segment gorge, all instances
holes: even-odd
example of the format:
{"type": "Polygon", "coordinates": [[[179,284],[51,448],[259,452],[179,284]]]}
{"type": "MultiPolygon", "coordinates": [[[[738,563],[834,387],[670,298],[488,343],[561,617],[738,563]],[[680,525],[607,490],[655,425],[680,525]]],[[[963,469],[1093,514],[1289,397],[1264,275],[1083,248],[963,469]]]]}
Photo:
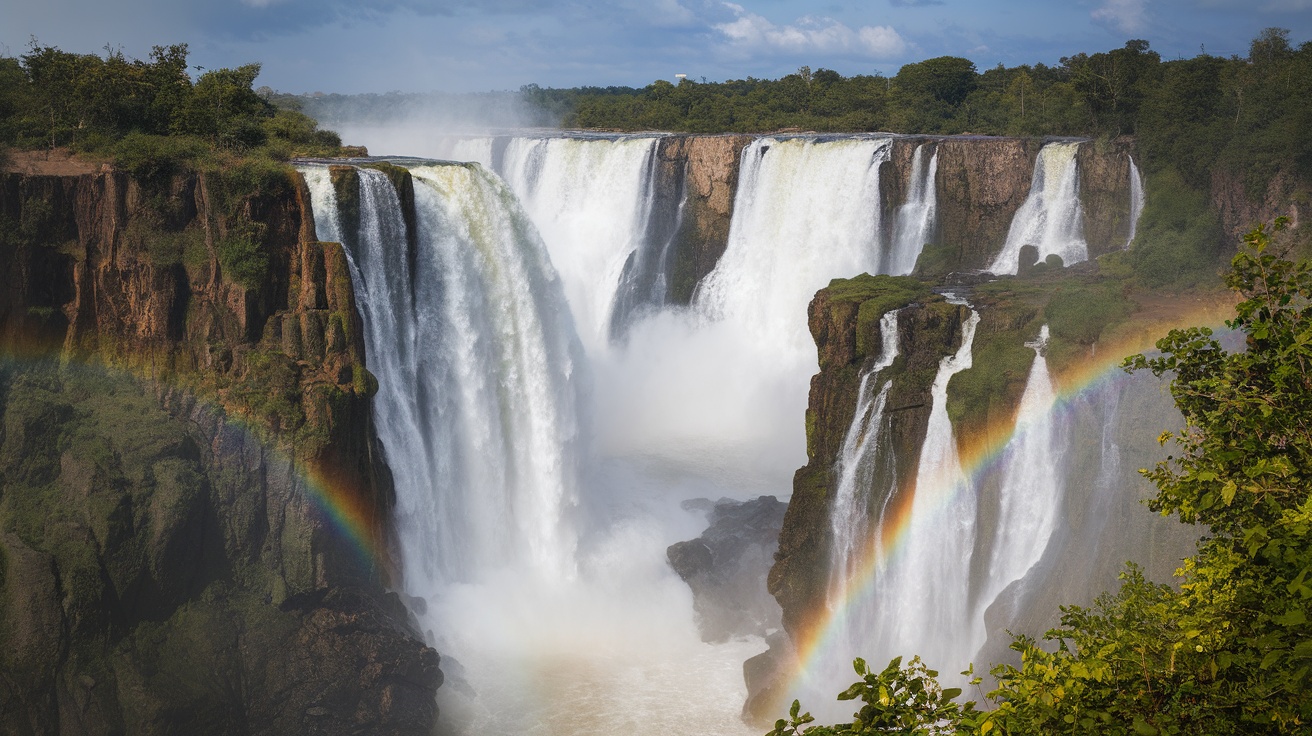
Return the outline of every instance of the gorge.
{"type": "MultiPolygon", "coordinates": [[[[1007,658],[1005,631],[1042,633],[1063,603],[1088,602],[1132,558],[1163,580],[1192,547],[1190,531],[1135,510],[1157,435],[1176,414],[1153,378],[1121,376],[1113,366],[1168,324],[1216,321],[1208,303],[1172,304],[1140,319],[1124,313],[1092,328],[1068,315],[1112,292],[1094,261],[1132,245],[1145,194],[1129,141],[856,135],[725,136],[564,134],[441,139],[404,157],[298,162],[296,179],[230,205],[263,224],[274,255],[262,280],[237,284],[219,255],[233,221],[215,181],[177,176],[159,191],[110,171],[63,177],[3,175],[3,215],[44,231],[44,243],[5,241],[15,268],[0,317],[5,335],[41,340],[81,362],[104,361],[148,378],[141,400],[180,425],[158,460],[187,466],[195,484],[140,478],[110,507],[148,508],[165,485],[208,499],[196,518],[150,513],[118,530],[69,521],[100,550],[87,572],[121,596],[141,578],[165,593],[156,611],[116,613],[110,645],[86,633],[54,599],[76,565],[38,539],[5,536],[7,625],[63,654],[51,669],[24,674],[20,709],[27,723],[67,723],[76,709],[87,732],[192,726],[165,703],[141,704],[131,684],[172,651],[191,651],[196,617],[214,614],[216,584],[250,605],[241,616],[277,618],[285,641],[336,616],[344,653],[377,651],[365,703],[334,701],[332,651],[294,697],[196,689],[185,696],[259,718],[258,732],[322,722],[397,732],[423,730],[435,719],[460,732],[606,733],[684,729],[749,734],[739,716],[768,721],[795,695],[826,702],[850,680],[850,658],[920,654],[944,672],[1007,658]],[[666,547],[698,535],[706,525],[683,501],[790,498],[767,581],[785,637],[753,618],[716,645],[701,640],[690,591],[665,563],[666,547]],[[317,475],[362,507],[364,555],[352,553],[345,530],[306,501],[317,475]],[[159,562],[180,547],[208,563],[186,580],[159,562]],[[114,547],[149,537],[163,550],[118,563],[114,547]],[[248,509],[227,472],[256,481],[258,509],[248,509]],[[163,209],[167,243],[132,226],[163,209]],[[230,428],[244,414],[275,429],[247,437],[230,428]],[[300,431],[290,458],[267,450],[300,431]]],[[[86,471],[69,454],[29,469],[24,412],[83,412],[21,403],[17,373],[5,376],[6,461],[41,483],[75,494],[86,471]]],[[[276,681],[279,643],[250,642],[223,668],[255,682],[276,681]]]]}
{"type": "MultiPolygon", "coordinates": [[[[1167,576],[1192,545],[1190,534],[1137,517],[1110,527],[1096,510],[1131,505],[1145,491],[1135,472],[1149,457],[1122,458],[1119,448],[1145,446],[1132,415],[1170,414],[1169,404],[1142,381],[1107,379],[1061,400],[1044,357],[1051,339],[1040,304],[1009,305],[990,292],[973,310],[969,288],[947,299],[897,281],[837,283],[812,303],[810,333],[801,317],[816,290],[853,273],[905,275],[930,262],[942,274],[994,267],[1008,273],[1055,254],[1066,266],[1124,248],[1142,204],[1127,146],[1096,150],[1093,142],[869,136],[557,136],[441,140],[426,160],[304,166],[321,232],[340,232],[341,201],[365,200],[365,183],[408,177],[383,209],[391,224],[357,221],[355,279],[365,314],[385,310],[374,366],[381,385],[413,385],[396,405],[436,414],[378,423],[389,465],[440,468],[441,475],[398,480],[398,536],[404,587],[437,649],[460,660],[467,689],[518,706],[494,711],[447,694],[443,712],[460,712],[471,732],[520,729],[541,722],[574,732],[612,732],[638,717],[653,729],[691,720],[728,733],[739,729],[724,706],[742,698],[736,668],[758,627],[713,646],[697,643],[685,594],[644,556],[696,533],[695,519],[678,518],[678,506],[696,497],[792,496],[769,585],[792,644],[771,649],[769,674],[752,682],[751,719],[768,718],[788,695],[837,692],[845,682],[849,655],[860,650],[875,658],[913,651],[958,670],[978,657],[1005,658],[1004,630],[1039,632],[1054,621],[1056,601],[1079,601],[1114,583],[1124,556],[1167,576]],[[984,408],[953,406],[951,379],[970,372],[976,329],[1008,362],[1004,371],[982,359],[978,371],[1004,383],[984,408]],[[660,709],[636,711],[609,682],[635,682],[662,694],[660,709]],[[669,659],[694,663],[710,680],[642,670],[669,659]],[[490,349],[503,357],[482,367],[452,368],[490,349]],[[379,238],[393,232],[390,256],[360,249],[379,238]],[[493,541],[515,548],[478,560],[470,553],[493,541]],[[801,389],[815,369],[812,339],[821,355],[809,402],[801,389]],[[507,691],[506,671],[536,674],[507,691]],[[535,613],[490,615],[497,602],[535,613]],[[583,702],[561,679],[595,689],[583,702]],[[499,471],[464,476],[491,457],[499,471]],[[406,275],[441,253],[443,266],[406,275]],[[790,483],[804,446],[811,461],[790,483]],[[642,646],[623,639],[633,630],[647,631],[642,646]],[[529,435],[515,426],[549,416],[529,435]],[[502,341],[533,343],[517,349],[491,347],[502,341]],[[1020,245],[1038,246],[1026,264],[1020,245]],[[940,213],[970,213],[953,223],[940,213]],[[524,689],[548,703],[534,707],[524,689]]],[[[1082,364],[1064,333],[1066,372],[1082,364]]],[[[1105,357],[1091,374],[1104,380],[1105,357]]]]}

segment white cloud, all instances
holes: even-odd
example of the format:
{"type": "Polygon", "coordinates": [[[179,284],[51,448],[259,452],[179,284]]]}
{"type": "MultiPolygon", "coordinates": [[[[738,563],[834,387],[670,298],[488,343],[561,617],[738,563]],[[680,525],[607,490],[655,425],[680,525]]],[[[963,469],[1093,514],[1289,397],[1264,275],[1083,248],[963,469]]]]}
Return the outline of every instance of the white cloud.
{"type": "Polygon", "coordinates": [[[1139,33],[1147,28],[1147,0],[1104,0],[1103,5],[1091,12],[1091,17],[1094,22],[1109,29],[1125,33],[1139,33]]]}
{"type": "Polygon", "coordinates": [[[790,24],[780,26],[733,3],[724,3],[737,17],[731,22],[718,24],[714,27],[726,37],[731,45],[750,51],[773,51],[856,54],[879,58],[895,57],[907,51],[907,43],[893,28],[886,26],[865,26],[855,29],[830,18],[806,16],[790,24]]]}

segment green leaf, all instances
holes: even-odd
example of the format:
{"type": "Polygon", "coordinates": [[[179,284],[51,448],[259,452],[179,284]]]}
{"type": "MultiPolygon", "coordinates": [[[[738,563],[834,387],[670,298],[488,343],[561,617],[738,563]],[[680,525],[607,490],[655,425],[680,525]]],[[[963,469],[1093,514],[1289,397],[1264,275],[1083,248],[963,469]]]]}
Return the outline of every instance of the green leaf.
{"type": "Polygon", "coordinates": [[[952,688],[947,688],[942,691],[943,700],[952,700],[961,695],[963,689],[954,687],[952,688]]]}
{"type": "Polygon", "coordinates": [[[1268,652],[1263,658],[1259,666],[1263,670],[1267,670],[1283,657],[1283,650],[1276,649],[1268,652]]]}
{"type": "Polygon", "coordinates": [[[1286,627],[1299,626],[1307,622],[1307,618],[1304,611],[1294,607],[1282,615],[1277,617],[1273,617],[1273,621],[1278,624],[1286,627]]]}
{"type": "Polygon", "coordinates": [[[1158,729],[1145,721],[1141,716],[1135,716],[1133,723],[1133,728],[1136,734],[1143,736],[1154,736],[1159,733],[1158,729]]]}

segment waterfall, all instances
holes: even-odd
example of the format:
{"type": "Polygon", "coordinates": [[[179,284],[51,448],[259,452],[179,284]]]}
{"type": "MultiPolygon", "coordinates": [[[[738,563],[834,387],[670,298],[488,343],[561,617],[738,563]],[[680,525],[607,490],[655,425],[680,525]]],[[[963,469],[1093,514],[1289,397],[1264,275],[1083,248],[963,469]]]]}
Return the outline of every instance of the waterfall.
{"type": "Polygon", "coordinates": [[[886,441],[881,444],[880,440],[884,425],[884,411],[891,381],[880,382],[880,374],[894,362],[898,354],[898,324],[897,311],[889,311],[880,319],[881,351],[877,361],[862,375],[855,413],[847,431],[834,475],[838,480],[830,516],[832,539],[831,545],[829,599],[831,607],[845,599],[849,579],[866,554],[869,531],[869,494],[874,492],[879,450],[887,451],[886,441]]]}
{"type": "MultiPolygon", "coordinates": [[[[687,588],[664,563],[666,545],[696,535],[695,521],[676,501],[708,492],[668,478],[648,478],[631,466],[600,465],[589,451],[588,385],[591,368],[574,328],[564,291],[544,245],[508,187],[478,165],[413,165],[416,231],[410,239],[397,193],[388,177],[368,167],[358,168],[361,217],[350,268],[364,327],[370,369],[379,377],[374,406],[376,429],[397,490],[393,521],[401,571],[399,586],[430,642],[442,652],[449,683],[438,693],[446,729],[461,733],[616,733],[630,731],[636,717],[656,730],[671,731],[691,721],[720,734],[747,734],[737,715],[744,695],[740,663],[757,650],[750,641],[710,647],[698,637],[687,588]],[[633,690],[664,694],[646,704],[633,701],[633,690]]],[[[330,177],[323,166],[304,165],[315,216],[329,228],[338,220],[330,177]]]]}
{"type": "Polygon", "coordinates": [[[888,252],[882,272],[894,275],[908,275],[913,271],[923,247],[933,235],[937,205],[936,196],[937,148],[931,144],[920,144],[914,151],[908,192],[904,203],[898,209],[891,247],[888,252]],[[926,162],[925,150],[928,146],[933,149],[926,162]]]}
{"type": "Polygon", "coordinates": [[[1036,161],[1028,197],[1015,214],[1004,246],[987,270],[997,274],[1014,274],[1018,272],[1020,249],[1026,245],[1037,246],[1039,262],[1056,253],[1067,266],[1088,259],[1088,252],[1083,233],[1083,217],[1080,203],[1077,158],[1079,142],[1053,142],[1043,146],[1036,161]]]}
{"type": "Polygon", "coordinates": [[[772,346],[791,361],[801,361],[810,370],[814,368],[814,348],[806,329],[805,310],[813,294],[834,278],[878,271],[880,234],[880,167],[890,158],[891,138],[829,140],[760,138],[744,149],[728,244],[716,268],[704,280],[697,297],[697,306],[704,315],[730,322],[753,339],[772,346]]]}
{"type": "MultiPolygon", "coordinates": [[[[870,643],[872,661],[878,662],[898,654],[913,652],[947,672],[965,661],[981,644],[969,632],[970,561],[976,533],[976,498],[958,458],[956,438],[946,409],[947,389],[952,376],[971,367],[974,336],[980,317],[973,309],[962,327],[961,345],[955,354],[942,358],[930,392],[932,403],[906,530],[892,558],[879,560],[880,573],[872,592],[873,620],[881,622],[870,643]]],[[[882,517],[879,526],[893,529],[896,520],[882,517]]]]}
{"type": "Polygon", "coordinates": [[[540,232],[564,285],[566,296],[584,342],[593,353],[599,351],[609,338],[611,314],[625,263],[642,245],[652,204],[651,173],[659,137],[592,138],[555,138],[515,138],[508,143],[501,172],[540,232]]]}
{"type": "Polygon", "coordinates": [[[981,593],[975,623],[982,628],[984,610],[1004,588],[1022,577],[1038,562],[1054,533],[1064,491],[1066,444],[1060,436],[1053,411],[1057,398],[1044,355],[1049,337],[1048,325],[1043,325],[1037,341],[1028,344],[1036,353],[1019,407],[1016,423],[1006,451],[999,496],[999,507],[985,587],[981,593]]]}
{"type": "MultiPolygon", "coordinates": [[[[535,570],[547,578],[573,575],[574,534],[567,515],[579,496],[579,456],[584,442],[579,387],[586,371],[557,277],[536,234],[504,185],[477,166],[441,165],[413,168],[419,249],[411,274],[401,204],[389,179],[380,172],[360,167],[361,223],[352,276],[364,325],[369,366],[380,381],[374,409],[377,429],[397,490],[396,522],[407,593],[426,598],[442,583],[472,579],[505,566],[535,570]]],[[[307,167],[315,212],[334,211],[321,177],[307,167]]]]}
{"type": "Polygon", "coordinates": [[[1137,234],[1137,224],[1144,208],[1145,198],[1141,174],[1132,157],[1129,157],[1130,193],[1130,224],[1129,233],[1124,248],[1129,250],[1137,234]]]}
{"type": "Polygon", "coordinates": [[[681,228],[687,199],[686,186],[682,175],[663,188],[658,178],[658,167],[654,165],[650,167],[651,180],[647,188],[652,194],[645,232],[637,250],[631,253],[624,266],[616,292],[610,317],[610,335],[613,340],[623,337],[638,319],[655,313],[667,304],[669,295],[669,278],[673,265],[670,260],[671,252],[681,228]]]}
{"type": "Polygon", "coordinates": [[[328,168],[321,166],[303,167],[299,169],[303,176],[311,193],[313,214],[317,236],[320,241],[342,243],[341,227],[338,215],[336,192],[331,182],[328,168]]]}

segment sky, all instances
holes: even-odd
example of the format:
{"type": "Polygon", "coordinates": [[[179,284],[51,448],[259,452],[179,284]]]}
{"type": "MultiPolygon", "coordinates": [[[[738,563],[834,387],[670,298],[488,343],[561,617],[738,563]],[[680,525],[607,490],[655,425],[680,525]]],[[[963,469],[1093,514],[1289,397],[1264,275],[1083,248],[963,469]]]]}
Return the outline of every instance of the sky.
{"type": "Polygon", "coordinates": [[[287,92],[403,92],[508,90],[532,83],[546,87],[642,85],[684,73],[692,79],[776,78],[806,65],[833,69],[843,74],[894,74],[904,64],[942,55],[967,56],[981,69],[1001,64],[1058,63],[1062,56],[1120,48],[1128,39],[1145,39],[1165,58],[1246,54],[1250,40],[1264,27],[1285,27],[1295,45],[1312,39],[1312,0],[737,0],[249,0],[0,0],[0,55],[20,56],[32,39],[70,51],[101,54],[107,45],[139,59],[148,57],[152,45],[188,42],[191,64],[211,69],[261,61],[264,69],[256,84],[287,92]]]}

